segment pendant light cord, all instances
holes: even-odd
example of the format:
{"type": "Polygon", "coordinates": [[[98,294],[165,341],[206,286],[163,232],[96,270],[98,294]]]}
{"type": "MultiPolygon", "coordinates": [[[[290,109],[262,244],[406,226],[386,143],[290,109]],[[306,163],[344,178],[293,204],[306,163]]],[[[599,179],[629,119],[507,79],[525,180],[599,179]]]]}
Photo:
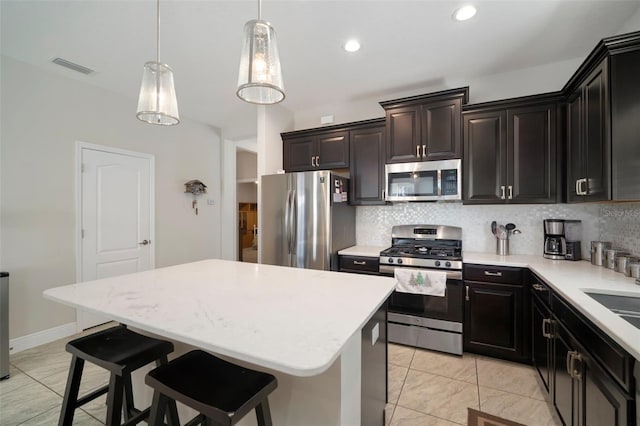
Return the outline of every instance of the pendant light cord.
{"type": "Polygon", "coordinates": [[[157,50],[157,54],[156,61],[159,65],[160,61],[160,17],[159,0],[157,0],[157,50]]]}
{"type": "Polygon", "coordinates": [[[258,20],[261,20],[261,13],[262,5],[261,7],[262,1],[263,0],[258,0],[258,20]]]}

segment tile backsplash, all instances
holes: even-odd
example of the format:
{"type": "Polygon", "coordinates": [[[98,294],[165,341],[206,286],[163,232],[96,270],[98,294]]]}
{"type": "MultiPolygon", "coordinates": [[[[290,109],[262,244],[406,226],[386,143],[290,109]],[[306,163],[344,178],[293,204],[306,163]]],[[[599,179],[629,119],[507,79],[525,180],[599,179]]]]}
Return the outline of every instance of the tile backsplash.
{"type": "Polygon", "coordinates": [[[542,255],[543,247],[543,218],[577,219],[582,221],[582,254],[584,259],[589,259],[590,240],[612,241],[616,247],[626,248],[635,253],[640,254],[640,203],[610,204],[562,204],[487,206],[472,206],[459,203],[401,203],[386,206],[359,206],[356,210],[356,240],[358,245],[390,246],[391,240],[391,229],[392,225],[411,224],[433,224],[463,227],[463,249],[467,251],[494,252],[496,248],[496,240],[490,230],[490,223],[495,219],[499,224],[514,223],[522,233],[510,236],[510,254],[542,255]]]}

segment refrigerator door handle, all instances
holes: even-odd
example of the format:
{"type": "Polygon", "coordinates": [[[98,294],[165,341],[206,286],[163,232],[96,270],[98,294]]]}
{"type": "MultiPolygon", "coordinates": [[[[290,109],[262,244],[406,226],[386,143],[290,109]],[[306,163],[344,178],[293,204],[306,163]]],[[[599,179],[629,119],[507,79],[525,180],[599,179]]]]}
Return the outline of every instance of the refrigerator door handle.
{"type": "Polygon", "coordinates": [[[292,192],[290,189],[287,194],[286,204],[285,209],[285,231],[287,244],[288,254],[291,254],[291,198],[292,192]]]}
{"type": "MultiPolygon", "coordinates": [[[[297,195],[295,190],[292,190],[291,196],[291,200],[290,207],[291,205],[290,217],[290,230],[289,234],[290,242],[290,252],[294,255],[294,259],[297,255],[297,195]]],[[[291,266],[297,266],[296,264],[291,266]]]]}

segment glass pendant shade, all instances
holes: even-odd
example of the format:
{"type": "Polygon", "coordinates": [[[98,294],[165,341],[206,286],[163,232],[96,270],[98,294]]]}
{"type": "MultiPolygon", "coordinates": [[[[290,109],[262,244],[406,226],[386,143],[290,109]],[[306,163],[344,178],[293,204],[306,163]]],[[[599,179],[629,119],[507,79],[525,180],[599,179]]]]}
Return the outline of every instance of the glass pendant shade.
{"type": "Polygon", "coordinates": [[[142,82],[139,97],[137,112],[137,118],[150,124],[169,125],[174,125],[180,122],[172,69],[165,64],[153,61],[149,61],[144,64],[142,82]]]}
{"type": "Polygon", "coordinates": [[[283,101],[285,97],[275,31],[273,27],[267,22],[262,20],[251,20],[246,23],[244,29],[244,39],[239,70],[237,95],[246,102],[257,104],[275,104],[283,101]]]}

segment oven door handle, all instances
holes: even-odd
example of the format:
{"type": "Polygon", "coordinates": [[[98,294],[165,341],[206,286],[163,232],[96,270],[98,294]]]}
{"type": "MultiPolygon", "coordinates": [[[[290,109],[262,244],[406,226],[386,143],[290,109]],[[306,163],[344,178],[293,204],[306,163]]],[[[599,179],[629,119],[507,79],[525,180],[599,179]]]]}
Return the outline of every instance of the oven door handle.
{"type": "MultiPolygon", "coordinates": [[[[390,276],[395,276],[395,270],[399,266],[391,265],[384,265],[379,265],[379,270],[380,274],[390,276]]],[[[430,269],[434,271],[446,272],[447,276],[447,279],[458,280],[462,280],[462,271],[454,270],[444,270],[430,269]]],[[[425,268],[411,268],[403,267],[403,269],[415,269],[430,270],[425,268]]]]}

